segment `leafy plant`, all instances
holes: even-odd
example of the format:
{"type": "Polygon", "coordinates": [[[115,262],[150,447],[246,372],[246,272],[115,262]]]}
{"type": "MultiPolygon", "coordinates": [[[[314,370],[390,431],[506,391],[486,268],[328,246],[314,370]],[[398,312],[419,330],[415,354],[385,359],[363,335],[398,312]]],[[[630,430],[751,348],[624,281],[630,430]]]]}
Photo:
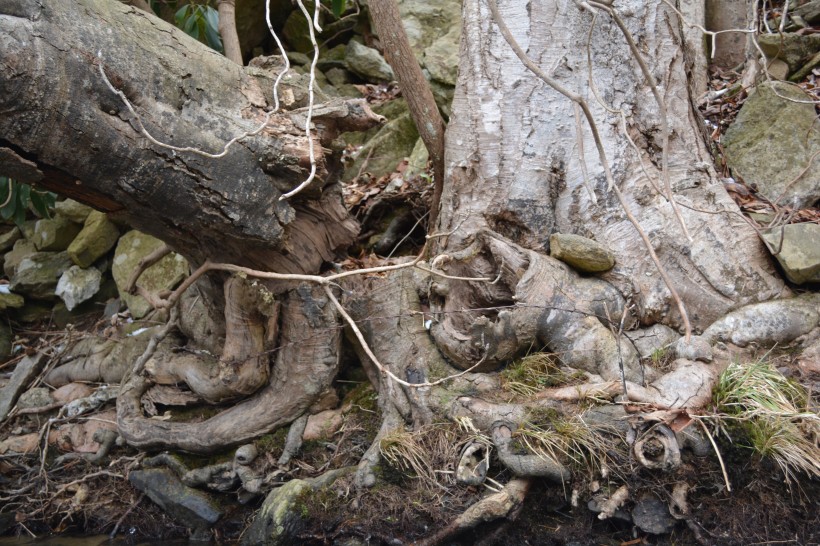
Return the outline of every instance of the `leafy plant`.
{"type": "Polygon", "coordinates": [[[333,13],[336,18],[340,18],[346,9],[347,7],[347,0],[331,0],[331,9],[333,13]]]}
{"type": "Polygon", "coordinates": [[[30,207],[41,217],[50,218],[49,209],[53,207],[56,199],[55,193],[34,190],[28,184],[20,183],[8,177],[0,176],[0,216],[4,220],[12,219],[18,226],[22,225],[26,218],[26,212],[30,207]]]}
{"type": "Polygon", "coordinates": [[[219,16],[217,10],[208,5],[189,3],[179,9],[175,15],[175,20],[177,27],[181,29],[189,35],[198,40],[206,44],[216,51],[223,52],[223,44],[218,30],[219,16]]]}

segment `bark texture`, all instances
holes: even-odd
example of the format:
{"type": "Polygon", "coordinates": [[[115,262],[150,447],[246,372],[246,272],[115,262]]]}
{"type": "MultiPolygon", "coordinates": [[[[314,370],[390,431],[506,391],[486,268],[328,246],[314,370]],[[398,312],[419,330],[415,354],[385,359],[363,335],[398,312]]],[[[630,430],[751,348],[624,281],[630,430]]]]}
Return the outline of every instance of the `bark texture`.
{"type": "Polygon", "coordinates": [[[0,4],[0,48],[4,62],[0,76],[0,147],[9,147],[26,160],[34,162],[44,175],[40,185],[105,211],[122,214],[135,227],[162,238],[197,264],[210,256],[267,270],[275,264],[279,271],[314,272],[354,237],[357,228],[342,206],[335,183],[339,167],[335,158],[326,158],[314,139],[319,166],[314,192],[293,202],[279,201],[279,196],[299,184],[309,172],[308,143],[303,130],[286,114],[272,116],[270,125],[259,134],[232,146],[224,157],[214,159],[158,147],[143,136],[123,101],[108,88],[98,71],[101,62],[110,82],[130,99],[147,130],[161,142],[218,153],[227,141],[258,126],[263,121],[269,92],[247,71],[148,13],[107,0],[59,1],[5,0],[0,4]]]}

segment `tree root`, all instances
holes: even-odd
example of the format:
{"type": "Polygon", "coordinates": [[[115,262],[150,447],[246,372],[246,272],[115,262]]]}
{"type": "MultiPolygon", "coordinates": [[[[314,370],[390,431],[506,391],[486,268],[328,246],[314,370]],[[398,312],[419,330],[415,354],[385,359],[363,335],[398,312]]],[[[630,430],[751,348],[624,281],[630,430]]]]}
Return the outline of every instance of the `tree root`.
{"type": "Polygon", "coordinates": [[[500,492],[489,495],[471,506],[446,527],[426,539],[416,542],[416,546],[435,546],[442,543],[467,530],[472,529],[483,523],[516,515],[518,510],[522,506],[530,485],[530,480],[520,478],[509,481],[500,492]]]}
{"type": "Polygon", "coordinates": [[[319,396],[330,386],[338,371],[339,361],[340,331],[335,309],[326,301],[321,289],[302,287],[290,292],[282,311],[282,329],[275,366],[268,385],[252,397],[200,423],[164,422],[143,417],[140,400],[152,381],[136,375],[123,385],[117,403],[117,420],[122,436],[130,445],[143,449],[176,449],[200,453],[209,453],[226,446],[240,444],[288,424],[304,413],[319,396]],[[310,326],[306,333],[305,322],[310,326]]]}
{"type": "Polygon", "coordinates": [[[515,425],[503,422],[499,422],[493,425],[492,438],[496,448],[498,457],[504,465],[519,477],[543,477],[553,482],[565,484],[571,480],[571,474],[568,469],[556,461],[552,460],[540,455],[522,455],[515,453],[511,446],[512,434],[515,425]]]}

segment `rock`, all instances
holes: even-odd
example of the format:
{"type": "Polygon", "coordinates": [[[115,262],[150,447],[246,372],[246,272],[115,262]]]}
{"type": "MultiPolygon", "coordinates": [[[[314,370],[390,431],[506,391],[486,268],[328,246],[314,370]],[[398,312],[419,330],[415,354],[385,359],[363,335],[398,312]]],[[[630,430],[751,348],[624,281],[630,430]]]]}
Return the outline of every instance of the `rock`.
{"type": "Polygon", "coordinates": [[[783,60],[789,65],[790,72],[794,72],[800,68],[805,60],[820,51],[820,35],[813,34],[782,33],[784,34],[761,34],[758,38],[758,42],[766,57],[771,59],[776,58],[783,60]]]}
{"type": "Polygon", "coordinates": [[[52,306],[42,302],[31,301],[26,303],[23,307],[15,311],[14,315],[17,321],[24,323],[34,323],[51,318],[52,306]]]}
{"type": "Polygon", "coordinates": [[[273,490],[264,501],[253,522],[244,534],[241,542],[242,546],[255,546],[259,545],[274,546],[293,544],[296,534],[301,527],[302,521],[301,511],[298,501],[300,497],[312,489],[310,485],[306,480],[294,479],[273,490]]]}
{"type": "Polygon", "coordinates": [[[81,227],[77,224],[66,218],[60,215],[56,215],[51,219],[41,219],[36,222],[32,241],[38,251],[60,251],[65,250],[80,231],[81,227]]]}
{"type": "MultiPolygon", "coordinates": [[[[296,9],[291,12],[286,21],[282,30],[282,35],[290,46],[288,50],[303,53],[313,52],[313,46],[310,38],[309,27],[306,18],[300,9],[296,9]]],[[[307,5],[309,13],[312,15],[312,8],[307,5]]]]}
{"type": "Polygon", "coordinates": [[[455,86],[458,71],[459,53],[459,47],[461,35],[461,26],[457,25],[450,28],[450,30],[443,36],[434,41],[431,45],[424,50],[423,63],[425,67],[428,71],[432,79],[448,85],[455,86]]]}
{"type": "Polygon", "coordinates": [[[0,252],[5,252],[12,248],[15,242],[23,236],[19,228],[15,226],[3,226],[3,230],[0,234],[0,252]]]}
{"type": "Polygon", "coordinates": [[[65,303],[66,307],[69,311],[73,310],[78,304],[89,299],[99,291],[102,275],[100,271],[92,267],[84,269],[74,265],[63,273],[57,284],[56,293],[65,303]]]}
{"type": "Polygon", "coordinates": [[[38,375],[48,359],[43,353],[38,353],[33,356],[25,356],[17,365],[8,384],[0,390],[0,421],[4,420],[22,392],[28,386],[29,382],[38,375]]]}
{"type": "Polygon", "coordinates": [[[352,83],[352,79],[350,73],[346,70],[342,68],[334,67],[329,69],[325,73],[325,75],[330,84],[334,86],[338,86],[352,83]]]}
{"type": "Polygon", "coordinates": [[[707,340],[700,336],[692,335],[688,342],[685,337],[680,337],[675,344],[675,355],[679,358],[696,361],[711,362],[713,358],[711,346],[707,340]]]}
{"type": "MultiPolygon", "coordinates": [[[[756,184],[760,192],[770,200],[800,208],[812,207],[820,198],[820,169],[810,168],[795,183],[791,183],[806,167],[813,153],[820,149],[820,127],[815,121],[814,105],[798,103],[782,99],[775,94],[770,84],[760,84],[753,95],[747,99],[733,124],[728,129],[723,141],[726,160],[732,170],[743,177],[747,184],[756,184]]],[[[810,99],[803,91],[785,83],[773,82],[777,93],[787,98],[805,101],[810,99]]]]}
{"type": "Polygon", "coordinates": [[[56,202],[54,206],[56,213],[78,224],[82,225],[90,214],[94,209],[71,199],[64,199],[66,200],[56,202]]]}
{"type": "Polygon", "coordinates": [[[21,409],[28,408],[37,408],[46,406],[52,403],[52,399],[48,388],[42,387],[37,387],[28,390],[21,394],[17,402],[17,407],[21,409]]]}
{"type": "Polygon", "coordinates": [[[345,62],[346,44],[340,44],[322,53],[318,62],[317,63],[317,68],[322,71],[327,71],[333,68],[338,68],[345,69],[345,62]]]}
{"type": "Polygon", "coordinates": [[[69,256],[75,264],[82,268],[87,268],[104,255],[115,245],[119,237],[119,231],[114,223],[110,222],[105,214],[94,210],[87,218],[82,229],[67,248],[69,256]]]}
{"type": "Polygon", "coordinates": [[[794,9],[794,13],[804,19],[807,23],[811,25],[820,23],[820,0],[813,0],[811,1],[799,6],[794,9]]]}
{"type": "Polygon", "coordinates": [[[422,59],[425,50],[438,39],[445,35],[453,28],[461,29],[461,0],[441,0],[437,2],[421,2],[414,0],[399,0],[399,8],[403,25],[412,49],[417,58],[422,59]]]}
{"type": "Polygon", "coordinates": [[[346,53],[346,63],[349,70],[366,80],[375,82],[382,81],[393,81],[395,77],[392,69],[382,56],[377,50],[366,46],[355,41],[348,42],[346,53]]]}
{"type": "Polygon", "coordinates": [[[789,78],[790,81],[795,82],[800,82],[810,74],[816,67],[820,66],[820,52],[818,52],[810,59],[798,70],[789,78]]]}
{"type": "Polygon", "coordinates": [[[623,332],[631,340],[638,352],[641,358],[653,358],[668,348],[682,336],[669,327],[661,324],[656,324],[644,329],[623,332]]]}
{"type": "Polygon", "coordinates": [[[14,243],[13,250],[5,254],[4,259],[4,272],[10,279],[15,275],[17,267],[23,259],[36,252],[36,249],[33,243],[25,239],[20,239],[14,243]]]}
{"type": "Polygon", "coordinates": [[[813,223],[787,224],[762,235],[772,249],[776,250],[780,249],[779,253],[775,256],[782,267],[787,278],[795,284],[814,283],[820,282],[820,225],[813,223]]]}
{"type": "Polygon", "coordinates": [[[671,516],[667,504],[652,495],[647,495],[636,501],[631,513],[634,524],[644,532],[657,535],[671,532],[676,524],[675,518],[671,516]]]}
{"type": "Polygon", "coordinates": [[[60,387],[51,393],[51,397],[54,401],[66,404],[78,399],[88,397],[93,393],[93,389],[85,383],[73,382],[60,387]]]}
{"type": "MultiPolygon", "coordinates": [[[[138,231],[132,230],[121,237],[117,246],[112,266],[112,274],[118,288],[120,296],[129,308],[134,319],[144,317],[152,308],[145,299],[140,296],[127,293],[125,287],[141,259],[163,245],[162,241],[151,236],[138,231]]],[[[153,293],[173,288],[188,275],[188,265],[186,260],[176,253],[171,253],[149,268],[141,275],[137,283],[141,287],[153,293]]]]}
{"type": "Polygon", "coordinates": [[[412,153],[418,134],[414,123],[409,113],[405,113],[399,118],[389,122],[379,129],[375,136],[368,141],[355,153],[353,162],[345,168],[344,180],[349,180],[357,175],[362,168],[377,178],[383,175],[394,171],[399,162],[412,153]]]}
{"type": "Polygon", "coordinates": [[[31,453],[38,449],[40,437],[38,433],[34,432],[34,433],[16,436],[10,436],[1,441],[0,442],[0,454],[9,453],[31,453]]]}
{"type": "Polygon", "coordinates": [[[0,311],[11,309],[17,309],[22,308],[25,302],[23,297],[17,294],[9,293],[0,291],[0,311]]]}
{"type": "Polygon", "coordinates": [[[816,328],[820,320],[820,294],[808,293],[799,297],[787,299],[783,299],[748,305],[729,313],[712,324],[701,334],[712,346],[716,341],[730,342],[742,348],[754,341],[763,346],[768,346],[786,344],[816,328]]]}
{"type": "Polygon", "coordinates": [[[7,321],[0,321],[0,362],[5,361],[12,353],[12,345],[14,338],[11,328],[8,326],[7,321]]]}
{"type": "Polygon", "coordinates": [[[569,234],[553,234],[550,238],[550,256],[566,263],[578,271],[591,273],[607,271],[613,267],[615,263],[614,254],[604,246],[590,239],[581,236],[569,234]]]}
{"type": "Polygon", "coordinates": [[[312,58],[305,54],[295,51],[288,51],[286,53],[291,65],[298,66],[310,65],[312,62],[312,58]]]}
{"type": "Polygon", "coordinates": [[[409,157],[407,169],[405,171],[405,176],[411,176],[423,173],[426,171],[429,155],[428,151],[422,140],[419,137],[409,157]]]}
{"type": "Polygon", "coordinates": [[[36,252],[21,260],[10,283],[10,290],[35,299],[50,300],[55,298],[55,289],[59,278],[72,264],[66,251],[60,252],[36,252]]]}
{"type": "Polygon", "coordinates": [[[37,220],[27,220],[20,226],[18,226],[23,234],[23,238],[27,240],[31,240],[34,236],[37,220]]]}
{"type": "Polygon", "coordinates": [[[770,75],[771,76],[776,79],[785,81],[788,77],[789,72],[789,68],[788,64],[784,61],[780,59],[772,59],[768,61],[767,69],[770,75]]]}
{"type": "Polygon", "coordinates": [[[134,470],[129,473],[129,480],[133,486],[142,491],[155,503],[161,507],[171,518],[194,531],[193,538],[198,539],[206,538],[211,535],[207,530],[222,517],[222,512],[211,496],[202,491],[185,486],[172,471],[164,468],[134,470]]]}

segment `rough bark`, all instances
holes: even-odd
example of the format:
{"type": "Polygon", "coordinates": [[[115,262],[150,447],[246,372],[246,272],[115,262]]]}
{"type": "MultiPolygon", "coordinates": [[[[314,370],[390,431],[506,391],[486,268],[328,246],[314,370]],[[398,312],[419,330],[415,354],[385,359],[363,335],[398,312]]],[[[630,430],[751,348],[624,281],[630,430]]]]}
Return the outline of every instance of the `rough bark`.
{"type": "Polygon", "coordinates": [[[356,226],[341,205],[336,185],[337,159],[323,155],[319,139],[314,140],[319,166],[315,190],[295,202],[279,201],[279,195],[299,184],[309,171],[308,143],[303,130],[286,114],[274,115],[267,129],[232,146],[223,158],[213,159],[159,147],[144,138],[122,100],[108,88],[98,71],[101,62],[111,83],[130,99],[147,130],[160,141],[183,147],[192,146],[217,154],[231,138],[258,127],[268,107],[265,91],[250,73],[148,13],[106,0],[59,1],[5,0],[0,7],[0,48],[4,62],[0,76],[0,144],[37,165],[44,176],[39,185],[111,213],[119,213],[137,228],[162,238],[197,264],[209,256],[264,269],[276,264],[278,271],[314,272],[354,238],[356,226]]]}

